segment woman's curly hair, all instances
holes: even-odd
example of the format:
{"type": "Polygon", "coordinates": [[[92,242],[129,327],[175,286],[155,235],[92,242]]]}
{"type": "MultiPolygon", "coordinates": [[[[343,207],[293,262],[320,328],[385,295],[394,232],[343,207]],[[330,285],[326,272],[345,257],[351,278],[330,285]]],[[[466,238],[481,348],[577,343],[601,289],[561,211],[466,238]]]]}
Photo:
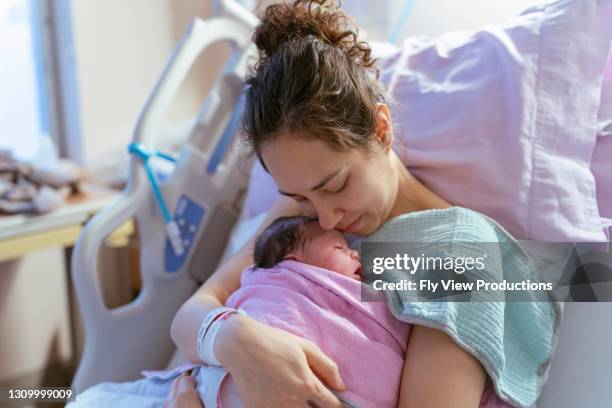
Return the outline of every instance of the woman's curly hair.
{"type": "Polygon", "coordinates": [[[261,21],[254,34],[253,40],[259,51],[259,58],[248,77],[245,109],[243,121],[243,140],[250,148],[250,153],[257,155],[263,166],[267,170],[259,152],[262,145],[285,133],[308,140],[322,140],[336,151],[345,151],[349,148],[368,149],[375,138],[377,104],[385,101],[382,87],[378,79],[378,72],[369,46],[358,38],[358,31],[350,19],[340,8],[340,2],[321,0],[297,0],[293,4],[287,3],[274,4],[267,7],[261,21]]]}

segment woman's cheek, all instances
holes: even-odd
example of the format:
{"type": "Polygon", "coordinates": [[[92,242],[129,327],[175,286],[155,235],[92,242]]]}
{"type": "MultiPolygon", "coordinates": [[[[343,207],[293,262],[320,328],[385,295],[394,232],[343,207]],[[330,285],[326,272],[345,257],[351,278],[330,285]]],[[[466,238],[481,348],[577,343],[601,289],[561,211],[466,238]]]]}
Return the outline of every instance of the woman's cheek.
{"type": "Polygon", "coordinates": [[[363,192],[356,188],[346,194],[343,198],[344,207],[347,212],[353,213],[358,212],[364,208],[364,196],[368,196],[363,192]]]}

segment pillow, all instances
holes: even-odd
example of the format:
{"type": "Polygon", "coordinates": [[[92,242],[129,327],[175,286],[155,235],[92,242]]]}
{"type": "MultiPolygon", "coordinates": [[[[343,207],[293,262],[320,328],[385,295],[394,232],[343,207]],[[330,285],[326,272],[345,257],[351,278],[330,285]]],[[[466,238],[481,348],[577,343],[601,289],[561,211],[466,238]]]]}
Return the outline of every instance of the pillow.
{"type": "MultiPolygon", "coordinates": [[[[612,240],[612,46],[609,52],[608,63],[602,89],[602,100],[598,117],[598,136],[593,155],[591,168],[596,180],[596,187],[599,210],[600,214],[604,220],[604,223],[608,225],[607,232],[608,240],[612,240]]],[[[608,21],[612,21],[612,11],[610,11],[608,21]]]]}
{"type": "Polygon", "coordinates": [[[248,185],[247,194],[242,212],[249,217],[254,217],[270,209],[273,205],[282,195],[278,192],[278,188],[274,180],[264,169],[259,160],[255,159],[252,168],[248,185]]]}
{"type": "Polygon", "coordinates": [[[490,27],[474,32],[451,33],[436,39],[411,40],[402,47],[402,52],[390,78],[389,90],[398,102],[399,137],[406,147],[405,163],[418,178],[431,189],[455,204],[477,210],[494,218],[518,238],[551,241],[602,241],[606,239],[597,205],[595,182],[590,166],[597,133],[597,114],[600,103],[602,80],[610,42],[610,24],[605,23],[598,2],[582,1],[556,1],[531,8],[502,27],[490,27]]]}
{"type": "MultiPolygon", "coordinates": [[[[517,238],[550,241],[602,241],[606,239],[597,204],[595,181],[590,165],[597,137],[597,113],[599,109],[603,76],[612,27],[604,21],[600,2],[559,0],[533,7],[501,26],[491,26],[475,31],[453,32],[434,38],[409,38],[394,53],[385,48],[385,56],[380,61],[382,76],[393,102],[391,107],[396,137],[399,141],[396,151],[411,172],[432,190],[454,204],[476,210],[492,217],[517,238]]],[[[246,205],[251,214],[268,209],[278,194],[272,180],[256,161],[246,205]],[[265,191],[274,193],[266,198],[265,191]]]]}

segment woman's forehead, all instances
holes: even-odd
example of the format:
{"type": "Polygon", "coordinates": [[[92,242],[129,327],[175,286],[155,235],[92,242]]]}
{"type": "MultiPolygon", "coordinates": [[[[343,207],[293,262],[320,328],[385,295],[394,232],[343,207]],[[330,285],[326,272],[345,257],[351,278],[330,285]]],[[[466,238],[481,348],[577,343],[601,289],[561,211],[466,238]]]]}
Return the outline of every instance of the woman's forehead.
{"type": "Polygon", "coordinates": [[[349,165],[352,155],[351,151],[347,152],[338,152],[333,150],[324,142],[320,140],[301,140],[297,138],[281,137],[262,147],[261,154],[265,165],[281,191],[287,191],[292,193],[308,191],[315,187],[332,174],[340,173],[349,165]]]}
{"type": "Polygon", "coordinates": [[[314,140],[305,140],[295,137],[283,137],[281,136],[263,146],[261,150],[262,155],[268,169],[279,166],[283,164],[304,164],[310,167],[314,167],[314,164],[329,163],[331,158],[337,160],[343,157],[349,156],[351,152],[340,152],[333,149],[326,143],[320,139],[314,140]]]}

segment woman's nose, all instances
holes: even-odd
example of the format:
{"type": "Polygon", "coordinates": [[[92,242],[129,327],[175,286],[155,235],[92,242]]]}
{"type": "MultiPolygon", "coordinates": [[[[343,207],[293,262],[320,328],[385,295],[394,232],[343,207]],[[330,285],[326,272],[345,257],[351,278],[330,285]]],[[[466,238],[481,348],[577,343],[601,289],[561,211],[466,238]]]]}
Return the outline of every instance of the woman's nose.
{"type": "Polygon", "coordinates": [[[318,211],[318,215],[319,223],[322,229],[327,230],[331,230],[335,229],[342,218],[342,213],[328,210],[324,210],[322,211],[318,211]]]}
{"type": "Polygon", "coordinates": [[[322,229],[327,230],[331,230],[335,229],[337,225],[341,218],[342,217],[334,217],[333,215],[323,214],[319,214],[318,219],[319,219],[319,223],[322,229]]]}

